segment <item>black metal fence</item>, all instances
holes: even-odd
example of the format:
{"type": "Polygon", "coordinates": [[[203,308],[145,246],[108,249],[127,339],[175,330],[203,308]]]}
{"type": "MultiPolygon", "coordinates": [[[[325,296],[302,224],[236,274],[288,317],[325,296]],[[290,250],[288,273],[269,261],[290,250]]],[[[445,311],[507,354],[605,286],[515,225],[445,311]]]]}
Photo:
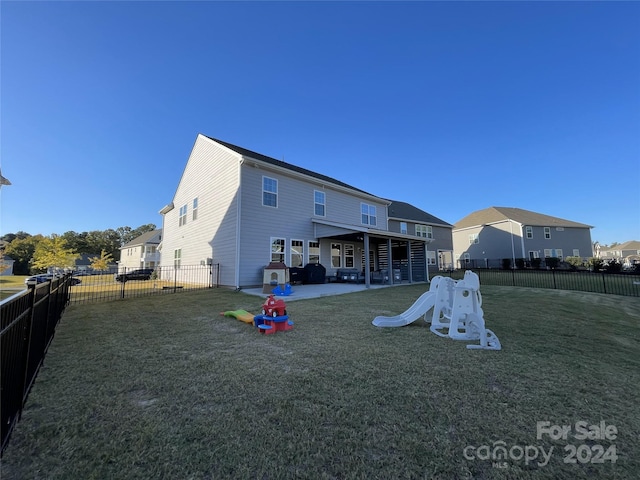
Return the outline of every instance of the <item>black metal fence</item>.
{"type": "Polygon", "coordinates": [[[153,269],[122,268],[116,273],[92,275],[74,275],[70,292],[70,304],[78,304],[171,293],[176,293],[181,291],[205,289],[219,286],[219,264],[211,265],[190,265],[157,267],[153,269]]]}
{"type": "Polygon", "coordinates": [[[0,333],[1,363],[1,431],[2,443],[1,452],[4,452],[10,436],[21,415],[23,407],[54,335],[56,327],[68,302],[72,276],[68,275],[42,284],[32,286],[26,290],[17,294],[3,302],[0,309],[1,328],[0,333]]]}
{"type": "MultiPolygon", "coordinates": [[[[507,270],[499,269],[467,268],[478,274],[481,284],[569,290],[640,297],[640,273],[615,273],[580,271],[568,271],[552,269],[548,270],[520,269],[511,269],[507,270]]],[[[456,279],[463,279],[464,269],[459,270],[434,272],[433,275],[449,276],[456,279]]]]}

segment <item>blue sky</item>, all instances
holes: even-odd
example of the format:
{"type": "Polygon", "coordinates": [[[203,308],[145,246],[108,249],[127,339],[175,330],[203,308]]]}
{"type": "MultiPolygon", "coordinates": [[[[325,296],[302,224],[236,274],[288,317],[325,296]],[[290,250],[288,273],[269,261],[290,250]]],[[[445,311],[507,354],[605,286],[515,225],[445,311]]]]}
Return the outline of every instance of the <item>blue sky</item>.
{"type": "Polygon", "coordinates": [[[592,225],[592,240],[607,244],[640,238],[640,2],[17,2],[1,1],[1,46],[1,169],[13,185],[1,188],[0,234],[19,231],[47,234],[162,223],[158,210],[171,201],[198,132],[325,174],[381,197],[406,201],[452,224],[474,211],[492,206],[517,207],[592,225]]]}

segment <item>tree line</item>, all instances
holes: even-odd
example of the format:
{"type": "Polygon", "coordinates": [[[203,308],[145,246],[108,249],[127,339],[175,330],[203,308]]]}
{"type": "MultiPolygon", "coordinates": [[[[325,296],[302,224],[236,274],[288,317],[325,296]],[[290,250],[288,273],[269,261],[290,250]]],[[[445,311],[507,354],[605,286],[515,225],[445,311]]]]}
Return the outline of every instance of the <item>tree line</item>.
{"type": "Polygon", "coordinates": [[[120,260],[120,248],[144,233],[156,230],[155,224],[146,224],[134,229],[127,226],[101,231],[80,232],[68,231],[60,235],[54,234],[47,236],[40,234],[32,235],[23,231],[6,234],[0,237],[0,242],[3,246],[4,254],[14,260],[13,272],[17,275],[27,275],[45,271],[50,267],[73,268],[76,260],[82,253],[92,257],[92,265],[97,269],[106,269],[107,264],[120,260]]]}

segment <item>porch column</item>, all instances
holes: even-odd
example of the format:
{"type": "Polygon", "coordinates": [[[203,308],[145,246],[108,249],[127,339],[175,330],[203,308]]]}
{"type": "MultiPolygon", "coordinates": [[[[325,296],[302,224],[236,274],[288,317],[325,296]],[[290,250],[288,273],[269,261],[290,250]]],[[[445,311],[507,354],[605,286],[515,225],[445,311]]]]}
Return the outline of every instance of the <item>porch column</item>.
{"type": "Polygon", "coordinates": [[[407,250],[408,270],[408,279],[409,283],[412,283],[412,271],[411,250],[411,241],[407,240],[407,250]]]}
{"type": "Polygon", "coordinates": [[[363,246],[364,251],[365,263],[364,267],[365,279],[365,287],[370,289],[370,254],[369,250],[370,246],[369,235],[365,231],[363,241],[364,239],[364,248],[363,246]]]}
{"type": "Polygon", "coordinates": [[[387,257],[388,265],[388,284],[393,284],[393,268],[392,253],[392,249],[391,240],[389,237],[387,240],[387,245],[388,259],[387,257]]]}
{"type": "Polygon", "coordinates": [[[426,280],[429,284],[430,281],[429,274],[429,269],[428,250],[428,245],[425,241],[423,244],[424,252],[426,279],[426,280]]]}

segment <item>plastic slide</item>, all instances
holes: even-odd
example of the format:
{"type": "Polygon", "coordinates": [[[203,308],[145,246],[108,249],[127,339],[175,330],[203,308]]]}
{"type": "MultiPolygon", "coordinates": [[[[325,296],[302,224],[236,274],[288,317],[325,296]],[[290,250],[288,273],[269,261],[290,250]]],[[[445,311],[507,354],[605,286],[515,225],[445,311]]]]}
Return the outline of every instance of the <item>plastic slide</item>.
{"type": "Polygon", "coordinates": [[[221,312],[221,315],[228,317],[232,317],[236,319],[245,323],[253,323],[254,319],[254,315],[244,310],[237,310],[233,311],[229,311],[221,312]]]}
{"type": "Polygon", "coordinates": [[[398,327],[405,326],[423,317],[430,309],[434,307],[436,299],[436,291],[427,291],[419,297],[413,305],[406,311],[399,315],[391,317],[381,316],[375,317],[372,323],[374,326],[381,327],[398,327]]]}

